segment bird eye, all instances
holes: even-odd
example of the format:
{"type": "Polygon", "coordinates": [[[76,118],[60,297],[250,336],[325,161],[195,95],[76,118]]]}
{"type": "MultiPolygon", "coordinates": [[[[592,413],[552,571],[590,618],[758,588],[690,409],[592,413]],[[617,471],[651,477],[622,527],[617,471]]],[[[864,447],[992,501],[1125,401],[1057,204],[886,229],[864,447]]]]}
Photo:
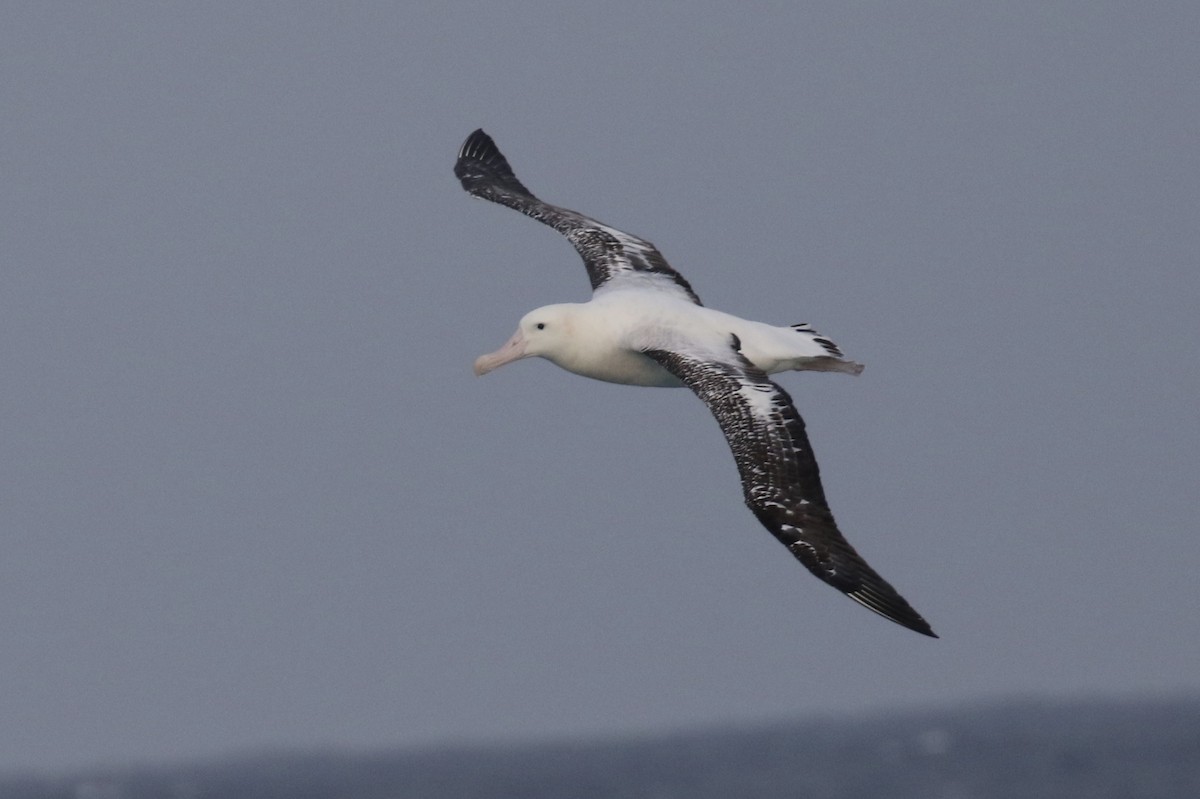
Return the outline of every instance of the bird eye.
{"type": "Polygon", "coordinates": [[[545,323],[540,322],[536,324],[536,329],[541,330],[545,329],[546,325],[545,323]]]}

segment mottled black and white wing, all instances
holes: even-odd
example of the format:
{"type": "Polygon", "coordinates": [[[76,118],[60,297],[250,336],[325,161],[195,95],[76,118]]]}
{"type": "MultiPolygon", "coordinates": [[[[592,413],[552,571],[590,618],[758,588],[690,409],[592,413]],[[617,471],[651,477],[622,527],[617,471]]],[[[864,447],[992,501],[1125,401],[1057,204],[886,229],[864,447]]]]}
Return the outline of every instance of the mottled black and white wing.
{"type": "Polygon", "coordinates": [[[477,130],[466,139],[460,149],[454,171],[466,191],[472,195],[515,209],[555,229],[568,239],[583,259],[593,291],[609,286],[632,285],[675,293],[696,304],[702,304],[686,280],[668,264],[659,251],[648,241],[610,227],[574,211],[545,203],[532,194],[517,178],[506,159],[489,136],[481,130],[477,130]]]}
{"type": "Polygon", "coordinates": [[[712,411],[728,440],[740,474],[746,503],[761,523],[815,575],[869,609],[909,629],[937,638],[929,625],[890,584],[874,571],[841,535],[826,501],[817,464],[806,434],[805,425],[788,394],[742,355],[735,336],[727,350],[719,353],[691,353],[683,348],[643,350],[693,390],[712,411]]]}

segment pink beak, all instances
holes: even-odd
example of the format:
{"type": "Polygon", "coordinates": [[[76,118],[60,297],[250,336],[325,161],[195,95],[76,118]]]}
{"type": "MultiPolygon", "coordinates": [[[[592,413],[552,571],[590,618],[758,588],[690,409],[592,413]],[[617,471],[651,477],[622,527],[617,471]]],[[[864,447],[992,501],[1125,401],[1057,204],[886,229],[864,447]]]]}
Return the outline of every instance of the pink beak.
{"type": "Polygon", "coordinates": [[[480,356],[474,363],[474,371],[477,376],[481,376],[508,363],[527,357],[526,348],[526,341],[519,327],[511,338],[497,351],[480,356]]]}

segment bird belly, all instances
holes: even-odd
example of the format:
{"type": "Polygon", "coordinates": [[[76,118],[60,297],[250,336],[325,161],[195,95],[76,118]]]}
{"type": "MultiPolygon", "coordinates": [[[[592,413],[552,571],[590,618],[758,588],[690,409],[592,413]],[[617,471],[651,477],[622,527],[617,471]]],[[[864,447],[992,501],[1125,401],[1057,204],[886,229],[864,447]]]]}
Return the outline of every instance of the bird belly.
{"type": "Polygon", "coordinates": [[[656,362],[642,353],[630,350],[611,351],[603,358],[558,358],[553,361],[560,367],[577,375],[612,383],[648,387],[681,387],[683,383],[656,362]]]}

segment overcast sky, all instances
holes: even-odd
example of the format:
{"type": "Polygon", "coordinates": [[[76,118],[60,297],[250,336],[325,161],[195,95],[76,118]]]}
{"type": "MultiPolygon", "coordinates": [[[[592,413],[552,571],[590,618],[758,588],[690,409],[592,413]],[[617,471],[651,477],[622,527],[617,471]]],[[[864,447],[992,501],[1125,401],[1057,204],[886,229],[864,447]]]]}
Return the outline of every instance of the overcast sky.
{"type": "Polygon", "coordinates": [[[267,747],[372,746],[645,731],[1031,695],[1131,695],[1200,691],[1200,546],[1195,509],[1200,469],[1200,5],[1181,3],[639,3],[321,4],[28,2],[0,9],[0,421],[0,770],[173,759],[267,747]],[[780,324],[810,321],[868,367],[860,378],[816,373],[780,376],[807,421],[832,506],[848,539],[939,631],[935,642],[877,618],[811,577],[744,508],[734,465],[715,422],[690,392],[608,386],[529,360],[477,380],[471,361],[502,343],[530,308],[589,296],[584,270],[565,239],[509,210],[468,198],[451,173],[459,142],[483,126],[537,194],[653,240],[711,307],[780,324]]]}

